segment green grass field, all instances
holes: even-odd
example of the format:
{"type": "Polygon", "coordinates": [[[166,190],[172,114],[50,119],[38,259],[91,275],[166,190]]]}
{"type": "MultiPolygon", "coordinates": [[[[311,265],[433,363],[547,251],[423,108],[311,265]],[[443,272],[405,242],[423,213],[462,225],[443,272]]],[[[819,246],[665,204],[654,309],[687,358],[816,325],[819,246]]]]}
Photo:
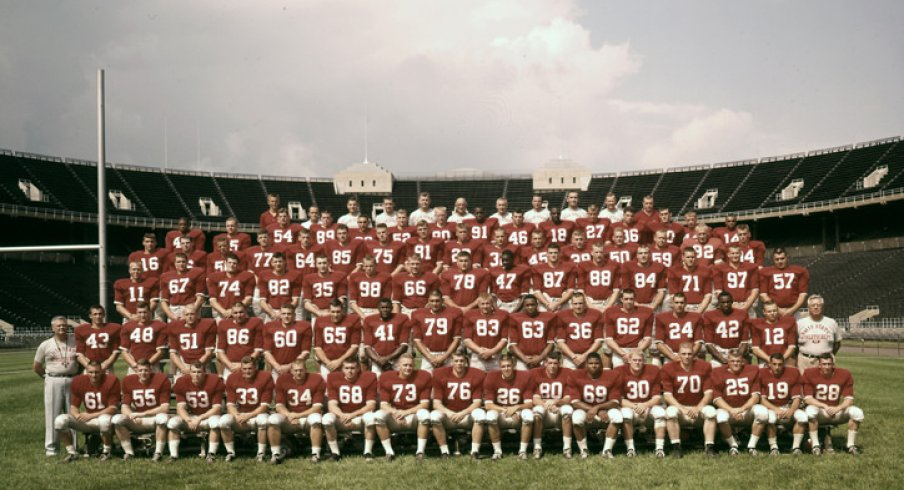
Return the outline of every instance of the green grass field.
{"type": "MultiPolygon", "coordinates": [[[[405,455],[390,464],[379,459],[369,464],[357,456],[347,457],[338,463],[325,462],[315,465],[300,459],[291,459],[279,466],[259,465],[244,457],[229,466],[220,461],[211,466],[189,457],[174,464],[154,464],[147,460],[98,462],[95,458],[67,465],[60,464],[61,457],[48,458],[43,455],[43,382],[30,371],[32,351],[0,352],[0,435],[0,462],[5,470],[2,487],[13,489],[52,488],[76,489],[127,486],[154,488],[283,488],[289,486],[311,488],[421,488],[442,485],[452,488],[596,488],[602,486],[629,488],[894,488],[904,451],[897,438],[899,423],[893,416],[904,403],[900,380],[904,359],[867,357],[851,354],[841,357],[838,364],[854,371],[857,404],[866,411],[866,418],[858,441],[865,453],[857,458],[846,454],[771,458],[767,456],[708,459],[695,450],[682,459],[657,460],[645,449],[633,461],[619,455],[611,462],[599,458],[566,460],[556,453],[547,454],[541,461],[520,462],[511,454],[501,461],[481,460],[475,463],[464,457],[443,461],[429,459],[419,466],[411,455],[405,455]]],[[[835,430],[835,447],[843,447],[844,430],[835,430]]]]}

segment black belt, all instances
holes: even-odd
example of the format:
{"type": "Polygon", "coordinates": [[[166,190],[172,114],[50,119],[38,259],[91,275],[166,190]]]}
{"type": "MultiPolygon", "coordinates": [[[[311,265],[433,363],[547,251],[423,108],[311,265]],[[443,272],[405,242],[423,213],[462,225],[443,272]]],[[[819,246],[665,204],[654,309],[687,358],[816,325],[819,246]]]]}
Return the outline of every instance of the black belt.
{"type": "Polygon", "coordinates": [[[64,374],[61,374],[45,373],[47,377],[60,378],[71,378],[75,375],[64,374]]]}
{"type": "Polygon", "coordinates": [[[813,355],[804,353],[799,353],[802,355],[808,358],[815,359],[815,358],[819,358],[822,354],[817,355],[813,355]]]}

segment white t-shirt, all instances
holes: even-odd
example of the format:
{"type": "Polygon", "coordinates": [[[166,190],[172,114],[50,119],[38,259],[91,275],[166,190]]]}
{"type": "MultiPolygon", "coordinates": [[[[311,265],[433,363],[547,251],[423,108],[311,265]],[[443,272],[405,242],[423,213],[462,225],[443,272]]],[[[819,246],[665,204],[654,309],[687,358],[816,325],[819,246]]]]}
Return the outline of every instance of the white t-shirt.
{"type": "Polygon", "coordinates": [[[357,219],[361,216],[360,212],[354,215],[350,213],[344,215],[339,218],[337,223],[346,225],[350,229],[358,229],[357,219]]]}
{"type": "Polygon", "coordinates": [[[560,216],[562,220],[572,221],[576,221],[577,219],[582,218],[588,216],[587,211],[581,208],[572,209],[567,207],[561,210],[560,216]]]}
{"type": "Polygon", "coordinates": [[[409,213],[409,222],[412,226],[416,226],[419,221],[424,220],[429,223],[435,223],[435,216],[434,211],[432,208],[427,211],[424,211],[419,208],[409,213]]]}
{"type": "Polygon", "coordinates": [[[798,337],[798,347],[801,353],[813,356],[817,356],[821,354],[833,352],[834,344],[842,339],[840,328],[835,320],[824,315],[818,322],[813,320],[810,316],[805,316],[797,321],[798,337]]]}
{"type": "Polygon", "coordinates": [[[545,208],[537,211],[532,208],[524,213],[524,220],[525,222],[537,225],[538,224],[549,220],[550,218],[549,210],[545,208]]]}
{"type": "Polygon", "coordinates": [[[504,216],[497,212],[490,216],[490,218],[495,218],[501,227],[502,226],[512,223],[512,212],[507,212],[504,216]]]}
{"type": "Polygon", "coordinates": [[[475,216],[468,211],[465,215],[461,215],[454,211],[448,216],[448,222],[455,223],[460,223],[466,220],[471,219],[475,219],[475,216]]]}
{"type": "Polygon", "coordinates": [[[613,212],[611,212],[606,208],[604,208],[600,211],[599,216],[601,218],[605,218],[609,219],[611,223],[621,222],[623,219],[623,213],[622,209],[618,208],[613,212]]]}
{"type": "Polygon", "coordinates": [[[397,226],[396,213],[394,212],[390,214],[383,212],[375,217],[375,224],[386,224],[388,227],[397,226]]]}

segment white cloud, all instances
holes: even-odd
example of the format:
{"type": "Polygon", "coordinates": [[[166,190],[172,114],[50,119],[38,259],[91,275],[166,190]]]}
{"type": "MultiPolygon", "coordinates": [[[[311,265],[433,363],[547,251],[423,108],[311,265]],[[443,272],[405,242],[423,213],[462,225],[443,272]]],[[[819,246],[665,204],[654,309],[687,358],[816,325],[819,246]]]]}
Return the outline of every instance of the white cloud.
{"type": "Polygon", "coordinates": [[[696,116],[672,131],[668,138],[654,144],[643,152],[641,163],[646,166],[666,166],[712,163],[724,160],[739,159],[744,155],[740,152],[750,147],[750,138],[754,133],[753,117],[750,113],[725,109],[720,109],[696,116]]]}

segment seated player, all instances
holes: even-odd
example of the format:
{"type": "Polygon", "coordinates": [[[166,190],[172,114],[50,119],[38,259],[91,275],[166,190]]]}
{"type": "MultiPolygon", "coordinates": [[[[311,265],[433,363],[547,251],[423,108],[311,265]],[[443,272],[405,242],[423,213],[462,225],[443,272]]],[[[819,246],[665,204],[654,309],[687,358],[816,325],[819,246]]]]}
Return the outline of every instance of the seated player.
{"type": "Polygon", "coordinates": [[[698,355],[705,345],[702,331],[703,325],[702,314],[686,311],[686,299],[683,293],[678,292],[672,298],[671,311],[665,311],[656,315],[654,328],[655,338],[655,346],[661,356],[652,356],[653,364],[660,362],[664,363],[681,361],[678,354],[679,346],[686,341],[692,344],[694,356],[698,355]]]}
{"type": "Polygon", "coordinates": [[[733,349],[738,349],[744,357],[748,354],[750,342],[750,328],[749,321],[746,311],[734,309],[731,295],[724,291],[718,295],[717,309],[706,312],[703,316],[704,328],[704,339],[706,343],[706,347],[710,354],[713,367],[723,366],[727,364],[727,352],[733,349]]]}
{"type": "Polygon", "coordinates": [[[667,404],[666,413],[667,428],[673,455],[678,458],[683,457],[681,434],[682,428],[703,428],[705,447],[707,456],[715,456],[714,445],[716,430],[716,409],[710,403],[714,397],[710,378],[712,367],[708,362],[696,358],[693,346],[690,342],[684,342],[679,347],[678,355],[681,361],[668,363],[663,366],[661,373],[663,396],[667,404]]]}
{"type": "Polygon", "coordinates": [[[777,353],[783,355],[788,366],[797,367],[797,357],[796,353],[798,344],[797,323],[793,316],[780,316],[778,306],[774,303],[770,302],[763,305],[764,317],[750,320],[751,340],[751,352],[762,366],[766,365],[771,355],[777,353]]]}
{"type": "Polygon", "coordinates": [[[257,370],[257,360],[247,355],[240,360],[240,374],[228,377],[226,383],[227,413],[220,417],[219,426],[224,445],[227,453],[224,461],[228,463],[235,459],[235,449],[234,436],[235,432],[245,433],[253,430],[257,431],[257,450],[256,461],[260,463],[264,462],[267,444],[267,431],[269,419],[269,406],[273,399],[273,381],[270,373],[257,370]]]}
{"type": "Polygon", "coordinates": [[[435,290],[430,293],[427,308],[419,309],[412,314],[412,337],[415,349],[422,356],[421,369],[429,371],[447,365],[453,353],[461,346],[462,338],[462,314],[459,309],[446,306],[443,300],[443,295],[439,290],[435,290]]]}
{"type": "MultiPolygon", "coordinates": [[[[558,323],[556,314],[552,312],[539,312],[537,299],[531,295],[524,298],[522,311],[510,315],[508,347],[509,351],[517,360],[516,369],[521,370],[528,370],[540,367],[553,351],[555,345],[558,323]]],[[[557,357],[561,365],[561,353],[557,357]]]]}
{"type": "Polygon", "coordinates": [[[572,420],[575,439],[582,459],[586,459],[590,456],[587,444],[587,435],[591,430],[605,428],[605,438],[602,456],[608,459],[613,459],[612,450],[623,421],[622,413],[620,409],[622,395],[620,391],[622,382],[619,372],[614,370],[603,370],[601,356],[596,352],[591,352],[587,356],[585,369],[574,370],[569,380],[568,387],[574,409],[572,420]]]}
{"type": "MultiPolygon", "coordinates": [[[[716,413],[716,420],[720,433],[728,446],[730,455],[738,455],[738,443],[733,432],[733,427],[748,427],[755,421],[762,424],[768,422],[768,411],[763,405],[759,404],[760,394],[759,371],[758,366],[746,364],[746,360],[739,350],[731,350],[728,354],[728,364],[712,370],[712,380],[714,404],[717,408],[716,413]]],[[[751,447],[749,451],[751,455],[756,455],[756,449],[751,447]]]]}
{"type": "Polygon", "coordinates": [[[122,380],[122,400],[121,413],[113,416],[112,423],[124,453],[123,460],[128,460],[135,456],[131,438],[132,434],[155,433],[156,448],[152,460],[160,461],[167,443],[168,435],[167,428],[171,383],[165,374],[153,371],[151,362],[143,358],[136,362],[136,374],[129,374],[122,380]]]}
{"type": "Polygon", "coordinates": [[[666,413],[662,405],[660,368],[654,365],[644,364],[644,352],[638,348],[628,352],[626,358],[627,363],[619,368],[622,382],[621,392],[623,396],[621,407],[623,422],[623,434],[628,457],[635,455],[634,436],[636,428],[646,429],[651,424],[655,435],[655,456],[662,459],[665,455],[664,450],[666,431],[666,413]]]}
{"type": "Polygon", "coordinates": [[[543,456],[542,437],[544,430],[560,429],[562,433],[563,447],[563,454],[565,458],[571,459],[572,433],[572,420],[573,408],[571,404],[571,397],[567,389],[572,370],[561,367],[561,354],[557,352],[550,352],[543,366],[535,367],[530,370],[534,382],[533,407],[534,416],[533,433],[533,459],[539,459],[543,456]]]}
{"type": "Polygon", "coordinates": [[[303,320],[296,320],[295,307],[292,303],[286,302],[280,309],[280,318],[262,326],[263,344],[263,356],[266,364],[271,370],[275,383],[281,374],[288,374],[296,361],[305,362],[309,357],[312,347],[313,332],[311,324],[303,320]]]}
{"type": "Polygon", "coordinates": [[[442,367],[433,371],[433,390],[432,394],[433,406],[430,416],[433,435],[440,449],[442,459],[448,458],[450,454],[447,438],[447,431],[452,429],[463,430],[470,430],[472,444],[470,453],[472,459],[477,459],[483,434],[483,425],[486,420],[486,413],[482,407],[484,372],[468,365],[469,356],[463,351],[456,351],[452,356],[451,366],[442,367]]]}
{"type": "Polygon", "coordinates": [[[325,378],[332,372],[340,370],[345,360],[353,357],[357,354],[361,340],[361,322],[356,314],[346,315],[342,302],[334,299],[329,308],[329,316],[316,318],[313,325],[314,333],[314,354],[319,365],[321,375],[325,378]]]}
{"type": "Polygon", "coordinates": [[[605,245],[601,243],[594,243],[591,248],[591,261],[580,264],[578,268],[578,280],[577,289],[585,295],[589,307],[602,312],[611,307],[619,297],[621,280],[620,275],[621,263],[609,260],[605,251],[605,245]]]}
{"type": "Polygon", "coordinates": [[[819,366],[805,370],[803,375],[804,401],[807,405],[806,411],[813,454],[818,455],[823,453],[818,436],[818,427],[837,425],[847,423],[848,428],[846,449],[849,454],[858,455],[862,452],[856,444],[858,430],[864,418],[864,412],[854,404],[854,382],[849,370],[835,367],[834,356],[829,353],[819,355],[819,366]]]}
{"type": "Polygon", "coordinates": [[[376,374],[395,369],[397,360],[405,353],[409,351],[409,340],[411,332],[411,322],[407,316],[400,313],[393,313],[392,301],[388,298],[381,298],[379,302],[378,313],[365,318],[362,327],[363,334],[362,351],[366,358],[370,360],[371,370],[376,374]]]}
{"type": "Polygon", "coordinates": [[[92,360],[100,363],[102,369],[110,374],[113,374],[113,366],[120,353],[121,330],[122,326],[117,323],[107,323],[105,317],[105,308],[100,305],[92,305],[89,309],[90,323],[81,324],[74,329],[74,333],[76,340],[76,346],[77,360],[82,367],[87,370],[88,365],[92,360]]]}
{"type": "Polygon", "coordinates": [[[636,294],[632,289],[627,288],[622,291],[622,306],[608,309],[603,316],[605,344],[604,350],[605,356],[611,358],[607,361],[604,357],[604,364],[618,367],[624,364],[624,357],[628,349],[637,349],[644,353],[652,345],[653,329],[653,310],[643,306],[636,306],[635,300],[636,294]]]}
{"type": "Polygon", "coordinates": [[[390,296],[392,292],[392,276],[388,273],[378,271],[376,261],[373,256],[367,255],[362,258],[361,270],[352,273],[348,279],[349,309],[363,319],[378,312],[379,302],[381,298],[390,296]]]}
{"type": "Polygon", "coordinates": [[[493,448],[493,460],[502,459],[501,429],[517,429],[520,425],[520,442],[518,458],[525,461],[528,457],[527,452],[533,432],[534,411],[532,411],[534,386],[531,373],[523,371],[516,371],[514,358],[506,353],[500,358],[498,371],[492,371],[488,373],[484,383],[484,396],[486,411],[486,425],[493,448]]]}
{"type": "Polygon", "coordinates": [[[337,438],[337,431],[360,431],[364,433],[364,456],[366,460],[372,460],[375,435],[375,422],[374,412],[377,407],[378,382],[375,373],[362,371],[359,360],[353,356],[342,360],[341,368],[329,373],[326,380],[328,404],[328,412],[321,418],[333,460],[338,460],[341,456],[337,438]]]}
{"type": "Polygon", "coordinates": [[[563,355],[563,366],[570,369],[575,369],[583,367],[589,355],[598,351],[603,344],[605,338],[603,324],[602,313],[595,309],[588,309],[585,297],[582,293],[575,293],[571,299],[571,309],[560,311],[557,315],[558,330],[557,337],[557,348],[563,355]]]}
{"type": "Polygon", "coordinates": [[[471,366],[486,371],[498,370],[501,351],[506,347],[509,334],[509,314],[502,310],[495,310],[495,302],[490,294],[482,293],[478,299],[478,308],[464,314],[462,340],[464,345],[471,353],[471,366]]]}
{"type": "Polygon", "coordinates": [[[806,413],[801,409],[802,396],[801,375],[797,368],[786,368],[784,358],[780,353],[770,355],[768,366],[760,369],[759,378],[761,393],[760,403],[768,410],[768,419],[765,423],[758,421],[754,421],[748,446],[748,450],[755,450],[764,428],[766,429],[771,456],[776,456],[780,454],[777,439],[777,429],[779,425],[786,427],[793,424],[792,432],[793,438],[791,453],[796,454],[801,454],[800,446],[806,431],[808,421],[806,413]]]}
{"type": "Polygon", "coordinates": [[[412,317],[414,310],[426,307],[428,302],[428,295],[433,291],[440,290],[440,278],[432,272],[423,272],[421,256],[415,254],[406,259],[404,268],[394,275],[392,281],[392,297],[394,305],[394,311],[412,317]]]}
{"type": "Polygon", "coordinates": [[[315,463],[320,461],[323,434],[322,421],[322,411],[326,387],[325,382],[319,374],[307,372],[304,359],[296,359],[290,363],[290,371],[280,375],[275,384],[275,412],[269,416],[267,432],[272,454],[270,464],[279,464],[284,457],[281,445],[283,434],[308,433],[311,443],[311,461],[315,463]]]}
{"type": "Polygon", "coordinates": [[[129,277],[116,280],[113,285],[114,295],[114,303],[116,311],[122,316],[124,321],[136,320],[135,308],[139,302],[148,302],[153,307],[152,311],[156,309],[158,293],[158,280],[156,276],[145,277],[140,261],[128,263],[129,277]]]}
{"type": "Polygon", "coordinates": [[[772,254],[773,266],[760,268],[760,300],[764,304],[768,301],[774,301],[778,306],[780,316],[794,316],[805,303],[807,297],[809,284],[809,271],[801,266],[789,263],[789,255],[784,248],[779,247],[774,249],[772,254]]]}
{"type": "Polygon", "coordinates": [[[228,380],[231,373],[241,370],[241,361],[247,356],[256,362],[262,354],[263,346],[263,325],[259,317],[248,318],[246,305],[237,302],[231,309],[231,318],[223,321],[217,328],[217,339],[216,358],[224,380],[228,380]]]}
{"type": "Polygon", "coordinates": [[[112,374],[108,374],[100,361],[92,360],[87,362],[85,374],[78,375],[72,380],[69,413],[58,415],[54,422],[54,428],[58,431],[61,444],[68,453],[62,462],[69,463],[79,459],[73,440],[72,431],[100,434],[103,449],[99,459],[105,461],[111,458],[113,438],[112,416],[116,414],[120,401],[121,392],[119,380],[112,374]],[[81,413],[81,407],[84,402],[85,411],[81,413]]]}
{"type": "MultiPolygon", "coordinates": [[[[208,447],[206,453],[207,462],[212,463],[218,450],[220,438],[219,425],[225,385],[218,375],[207,373],[207,364],[195,361],[191,366],[189,375],[178,379],[173,388],[176,400],[176,415],[170,417],[167,426],[169,433],[169,446],[171,459],[179,459],[179,449],[182,433],[193,433],[208,432],[208,447]]],[[[204,448],[202,446],[201,457],[205,456],[204,448]]]]}
{"type": "Polygon", "coordinates": [[[391,442],[390,434],[405,431],[415,431],[417,439],[416,460],[423,461],[430,427],[430,414],[429,407],[432,384],[432,378],[429,372],[415,369],[414,358],[410,353],[404,353],[399,358],[398,371],[386,371],[381,374],[379,380],[380,409],[375,412],[376,432],[385,451],[387,461],[392,461],[395,455],[391,442]]]}

